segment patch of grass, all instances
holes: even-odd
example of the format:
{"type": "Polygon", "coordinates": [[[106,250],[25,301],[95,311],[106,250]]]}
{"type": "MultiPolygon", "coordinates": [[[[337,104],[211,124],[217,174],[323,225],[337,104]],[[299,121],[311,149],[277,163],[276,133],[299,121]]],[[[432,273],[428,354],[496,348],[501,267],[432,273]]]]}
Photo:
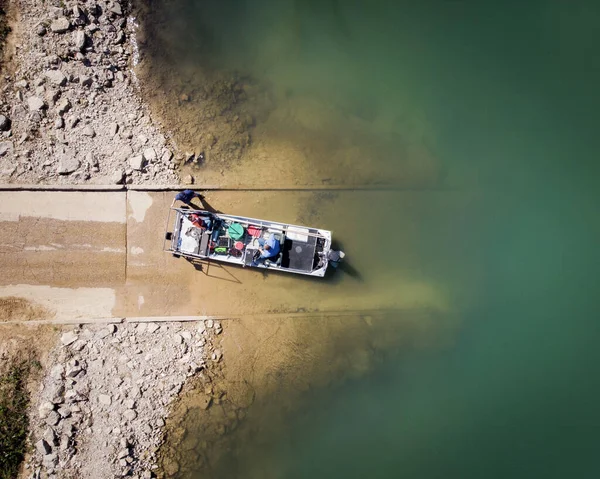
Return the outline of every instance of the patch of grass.
{"type": "Polygon", "coordinates": [[[27,413],[30,399],[27,387],[28,377],[33,368],[39,368],[39,362],[29,359],[14,359],[0,369],[0,479],[11,479],[16,478],[26,450],[26,441],[29,424],[27,413]]]}
{"type": "Polygon", "coordinates": [[[0,47],[0,51],[2,50],[3,44],[7,36],[11,31],[11,29],[7,22],[6,15],[4,8],[4,1],[0,1],[0,43],[1,43],[0,47]]]}

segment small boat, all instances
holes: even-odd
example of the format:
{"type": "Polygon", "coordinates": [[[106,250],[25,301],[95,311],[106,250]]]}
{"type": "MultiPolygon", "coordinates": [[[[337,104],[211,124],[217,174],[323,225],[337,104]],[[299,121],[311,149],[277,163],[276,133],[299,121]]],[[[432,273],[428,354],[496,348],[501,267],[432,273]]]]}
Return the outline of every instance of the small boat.
{"type": "Polygon", "coordinates": [[[175,208],[171,207],[169,212],[164,251],[170,252],[176,257],[184,257],[190,260],[205,260],[214,261],[247,267],[253,267],[312,276],[323,277],[329,265],[336,268],[345,255],[342,251],[336,251],[331,248],[332,231],[246,217],[216,213],[201,209],[175,208]],[[278,249],[278,253],[268,258],[261,257],[265,251],[261,246],[268,243],[272,249],[271,254],[278,249]],[[171,232],[168,227],[171,223],[170,218],[174,214],[171,232]]]}

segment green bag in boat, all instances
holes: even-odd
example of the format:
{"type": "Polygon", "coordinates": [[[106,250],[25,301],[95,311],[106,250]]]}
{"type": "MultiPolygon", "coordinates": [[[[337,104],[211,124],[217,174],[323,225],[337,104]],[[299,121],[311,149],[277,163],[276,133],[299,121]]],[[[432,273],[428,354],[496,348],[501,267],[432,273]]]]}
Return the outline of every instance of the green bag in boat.
{"type": "Polygon", "coordinates": [[[227,248],[225,247],[216,247],[214,250],[215,253],[218,254],[226,254],[227,252],[227,248]]]}
{"type": "Polygon", "coordinates": [[[237,223],[233,223],[229,226],[228,231],[228,236],[231,238],[235,241],[242,239],[244,235],[244,228],[241,224],[237,223]]]}

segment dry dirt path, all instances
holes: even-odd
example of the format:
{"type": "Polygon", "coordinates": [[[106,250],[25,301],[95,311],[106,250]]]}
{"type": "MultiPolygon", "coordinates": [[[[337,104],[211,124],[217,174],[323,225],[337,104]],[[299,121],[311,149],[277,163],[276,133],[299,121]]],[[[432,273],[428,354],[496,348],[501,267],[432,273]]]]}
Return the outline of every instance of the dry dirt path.
{"type": "Polygon", "coordinates": [[[24,300],[38,312],[33,319],[68,317],[73,318],[86,316],[111,317],[116,299],[116,288],[125,282],[126,248],[126,196],[120,193],[36,192],[0,192],[0,304],[6,319],[18,319],[24,312],[24,300]]]}

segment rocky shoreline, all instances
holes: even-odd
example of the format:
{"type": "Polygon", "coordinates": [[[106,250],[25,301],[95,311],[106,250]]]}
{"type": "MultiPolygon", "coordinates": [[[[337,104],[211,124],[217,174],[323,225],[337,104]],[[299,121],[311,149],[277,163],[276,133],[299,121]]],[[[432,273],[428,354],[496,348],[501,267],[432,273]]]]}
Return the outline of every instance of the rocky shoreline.
{"type": "MultiPolygon", "coordinates": [[[[0,92],[0,183],[68,185],[143,184],[179,184],[178,166],[191,158],[189,154],[181,155],[170,136],[153,117],[140,95],[140,86],[133,69],[139,58],[135,34],[138,28],[128,1],[8,0],[7,17],[12,31],[4,46],[0,92]]],[[[48,353],[39,392],[34,391],[31,407],[29,441],[32,449],[24,464],[22,478],[65,478],[162,477],[165,457],[158,452],[166,434],[165,423],[174,400],[191,377],[212,377],[201,372],[220,363],[223,354],[218,345],[222,327],[217,321],[194,323],[125,323],[116,325],[79,327],[63,333],[59,343],[48,353]]],[[[220,399],[207,393],[213,388],[206,386],[206,408],[220,399]]],[[[205,159],[202,151],[190,160],[205,159]]],[[[193,177],[187,176],[184,182],[193,183],[193,177]]]]}
{"type": "Polygon", "coordinates": [[[162,133],[137,93],[136,79],[133,70],[137,53],[134,34],[137,27],[133,17],[128,17],[129,5],[121,1],[64,2],[60,0],[13,0],[9,6],[13,32],[5,48],[2,87],[0,93],[0,181],[11,183],[71,184],[178,183],[176,147],[162,133]]]}
{"type": "Polygon", "coordinates": [[[159,476],[156,454],[163,441],[163,430],[171,402],[175,399],[188,379],[222,359],[222,353],[217,344],[223,326],[218,322],[210,320],[196,323],[129,323],[79,327],[62,334],[59,345],[48,356],[49,369],[40,387],[41,391],[32,405],[30,437],[35,450],[26,464],[27,478],[71,478],[90,477],[99,478],[126,477],[149,478],[159,476]]]}

